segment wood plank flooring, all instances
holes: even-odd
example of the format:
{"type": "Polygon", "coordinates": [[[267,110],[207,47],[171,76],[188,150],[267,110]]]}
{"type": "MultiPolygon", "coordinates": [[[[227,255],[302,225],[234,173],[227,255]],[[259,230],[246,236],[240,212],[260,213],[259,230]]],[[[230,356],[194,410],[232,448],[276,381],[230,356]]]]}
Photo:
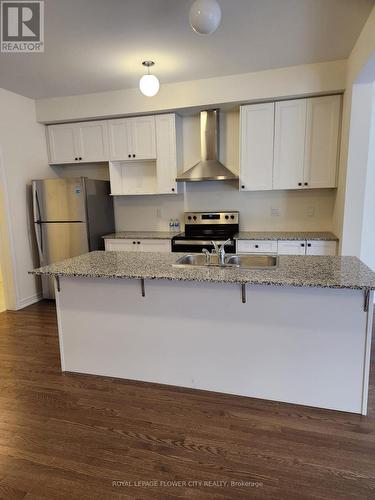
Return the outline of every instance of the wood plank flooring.
{"type": "Polygon", "coordinates": [[[375,498],[375,400],[374,369],[371,376],[370,405],[368,417],[233,396],[84,375],[62,374],[60,370],[55,309],[52,303],[42,302],[19,312],[0,313],[0,499],[93,500],[133,498],[142,499],[167,499],[179,498],[216,500],[225,499],[368,499],[375,498]]]}

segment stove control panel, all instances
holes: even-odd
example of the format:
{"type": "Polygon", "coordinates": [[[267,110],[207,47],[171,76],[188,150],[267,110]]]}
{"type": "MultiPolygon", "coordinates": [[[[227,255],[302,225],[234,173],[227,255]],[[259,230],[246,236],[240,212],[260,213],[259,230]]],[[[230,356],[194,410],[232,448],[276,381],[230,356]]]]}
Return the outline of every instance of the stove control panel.
{"type": "Polygon", "coordinates": [[[213,225],[228,224],[239,224],[239,212],[233,211],[226,211],[224,212],[186,212],[184,219],[185,225],[196,224],[209,224],[213,225]]]}

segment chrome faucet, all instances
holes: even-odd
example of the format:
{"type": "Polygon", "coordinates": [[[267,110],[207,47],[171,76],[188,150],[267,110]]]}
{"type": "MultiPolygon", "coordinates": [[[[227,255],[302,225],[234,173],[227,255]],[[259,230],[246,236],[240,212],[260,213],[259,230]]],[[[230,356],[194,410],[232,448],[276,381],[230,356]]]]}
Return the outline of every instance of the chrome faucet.
{"type": "Polygon", "coordinates": [[[206,264],[210,264],[210,253],[205,247],[204,249],[203,247],[202,252],[205,256],[205,262],[206,264]]]}
{"type": "Polygon", "coordinates": [[[214,245],[214,250],[218,258],[219,265],[224,265],[225,263],[225,246],[231,243],[231,241],[232,240],[228,239],[220,245],[217,242],[213,241],[212,240],[213,247],[214,245]]]}

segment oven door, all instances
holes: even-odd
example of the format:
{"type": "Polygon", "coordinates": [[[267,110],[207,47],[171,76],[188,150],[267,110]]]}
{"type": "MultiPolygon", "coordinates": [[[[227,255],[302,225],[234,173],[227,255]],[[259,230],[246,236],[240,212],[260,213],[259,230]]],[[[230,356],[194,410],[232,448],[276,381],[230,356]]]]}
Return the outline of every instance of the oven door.
{"type": "MultiPolygon", "coordinates": [[[[193,253],[201,253],[204,248],[211,252],[214,248],[212,240],[198,239],[172,239],[172,252],[193,253]]],[[[226,245],[225,248],[226,253],[236,253],[236,249],[235,240],[231,240],[231,243],[226,245]]],[[[216,243],[221,244],[227,240],[215,240],[216,243]]]]}

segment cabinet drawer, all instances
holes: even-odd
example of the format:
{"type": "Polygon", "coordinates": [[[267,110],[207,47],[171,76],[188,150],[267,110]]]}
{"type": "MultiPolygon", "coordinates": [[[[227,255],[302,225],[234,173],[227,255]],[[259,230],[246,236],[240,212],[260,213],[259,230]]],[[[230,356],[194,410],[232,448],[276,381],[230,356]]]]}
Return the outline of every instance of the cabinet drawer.
{"type": "Polygon", "coordinates": [[[304,240],[281,240],[283,241],[278,241],[278,254],[283,255],[305,255],[306,251],[306,241],[304,240]]]}
{"type": "Polygon", "coordinates": [[[277,241],[271,240],[237,240],[237,253],[277,253],[277,241]]]}
{"type": "Polygon", "coordinates": [[[328,255],[333,256],[337,254],[337,241],[309,241],[308,239],[306,249],[306,255],[328,255]]]}
{"type": "Polygon", "coordinates": [[[142,239],[144,240],[139,240],[140,242],[140,250],[144,252],[170,252],[171,250],[171,240],[169,239],[142,239]]]}
{"type": "Polygon", "coordinates": [[[105,239],[105,250],[108,251],[139,251],[139,249],[140,243],[137,244],[137,240],[127,239],[105,239]]]}

